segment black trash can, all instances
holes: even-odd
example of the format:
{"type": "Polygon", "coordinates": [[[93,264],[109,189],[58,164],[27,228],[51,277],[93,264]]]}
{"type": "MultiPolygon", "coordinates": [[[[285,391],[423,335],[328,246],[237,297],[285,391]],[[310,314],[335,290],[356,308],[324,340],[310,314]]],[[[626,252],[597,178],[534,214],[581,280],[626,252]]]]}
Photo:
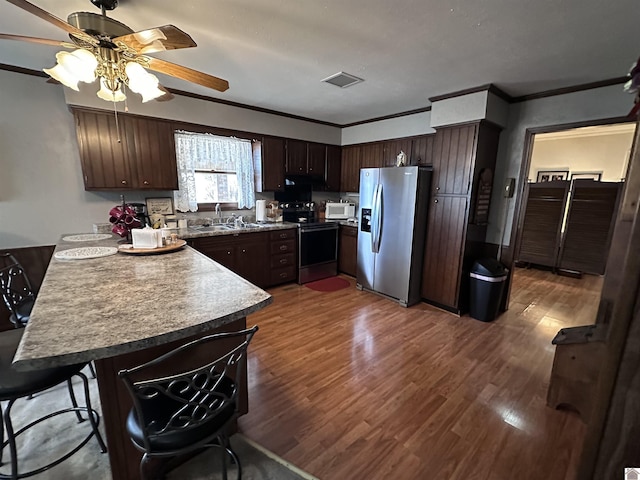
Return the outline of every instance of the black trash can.
{"type": "Polygon", "coordinates": [[[508,269],[495,259],[492,258],[478,259],[473,265],[470,275],[470,317],[486,322],[492,321],[497,317],[508,273],[508,269]]]}

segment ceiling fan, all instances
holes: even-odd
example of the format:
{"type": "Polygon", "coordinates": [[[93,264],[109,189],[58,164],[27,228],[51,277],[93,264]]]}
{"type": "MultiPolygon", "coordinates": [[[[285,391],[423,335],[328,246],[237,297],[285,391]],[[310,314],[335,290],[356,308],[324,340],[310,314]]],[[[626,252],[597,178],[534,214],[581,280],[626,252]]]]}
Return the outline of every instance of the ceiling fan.
{"type": "Polygon", "coordinates": [[[106,16],[106,11],[117,8],[118,0],[90,0],[93,4],[101,9],[101,14],[85,12],[74,12],[69,15],[66,22],[26,0],[6,0],[10,3],[46,21],[67,32],[70,42],[18,35],[0,34],[0,39],[15,40],[62,47],[73,51],[61,51],[56,54],[57,66],[43,70],[54,79],[77,91],[79,81],[90,83],[100,79],[100,89],[97,93],[98,97],[108,101],[118,102],[126,99],[125,88],[141,95],[143,103],[151,99],[166,100],[172,97],[168,90],[160,84],[156,76],[150,73],[146,69],[158,72],[223,92],[229,88],[228,81],[183,66],[146,55],[167,50],[195,47],[196,43],[188,34],[170,24],[136,32],[124,24],[106,16]]]}

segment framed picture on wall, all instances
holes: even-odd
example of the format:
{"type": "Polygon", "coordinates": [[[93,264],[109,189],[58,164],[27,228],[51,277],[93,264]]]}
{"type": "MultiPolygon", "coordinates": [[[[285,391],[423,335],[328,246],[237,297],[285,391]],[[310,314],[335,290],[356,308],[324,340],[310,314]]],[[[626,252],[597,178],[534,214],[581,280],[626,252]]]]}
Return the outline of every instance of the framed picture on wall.
{"type": "Polygon", "coordinates": [[[553,170],[555,171],[537,171],[537,182],[546,182],[551,181],[566,180],[568,179],[569,171],[559,171],[553,170]]]}
{"type": "Polygon", "coordinates": [[[155,214],[170,215],[174,215],[173,200],[171,197],[161,197],[159,198],[146,198],[147,214],[150,215],[155,214]]]}
{"type": "Polygon", "coordinates": [[[599,181],[601,180],[602,172],[572,172],[571,175],[571,180],[578,179],[590,179],[595,181],[599,181]]]}

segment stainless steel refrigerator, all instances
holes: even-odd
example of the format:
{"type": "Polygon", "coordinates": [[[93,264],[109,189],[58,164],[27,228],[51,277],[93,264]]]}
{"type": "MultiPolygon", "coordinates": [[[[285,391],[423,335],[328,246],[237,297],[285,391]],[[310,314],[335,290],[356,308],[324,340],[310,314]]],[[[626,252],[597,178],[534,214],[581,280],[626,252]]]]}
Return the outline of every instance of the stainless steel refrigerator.
{"type": "Polygon", "coordinates": [[[425,240],[432,169],[428,167],[412,167],[364,168],[360,171],[359,219],[357,259],[357,288],[379,293],[396,300],[403,306],[409,306],[420,301],[420,287],[425,240]]]}

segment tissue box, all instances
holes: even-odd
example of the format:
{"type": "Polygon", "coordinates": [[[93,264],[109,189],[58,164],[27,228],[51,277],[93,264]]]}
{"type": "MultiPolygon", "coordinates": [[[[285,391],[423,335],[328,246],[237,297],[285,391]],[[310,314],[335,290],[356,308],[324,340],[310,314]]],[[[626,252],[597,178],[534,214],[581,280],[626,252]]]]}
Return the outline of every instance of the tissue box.
{"type": "Polygon", "coordinates": [[[132,229],[131,231],[133,243],[133,248],[152,249],[157,248],[159,244],[161,245],[162,240],[160,236],[160,242],[158,242],[158,237],[162,233],[158,230],[156,230],[149,228],[142,229],[132,229]]]}

